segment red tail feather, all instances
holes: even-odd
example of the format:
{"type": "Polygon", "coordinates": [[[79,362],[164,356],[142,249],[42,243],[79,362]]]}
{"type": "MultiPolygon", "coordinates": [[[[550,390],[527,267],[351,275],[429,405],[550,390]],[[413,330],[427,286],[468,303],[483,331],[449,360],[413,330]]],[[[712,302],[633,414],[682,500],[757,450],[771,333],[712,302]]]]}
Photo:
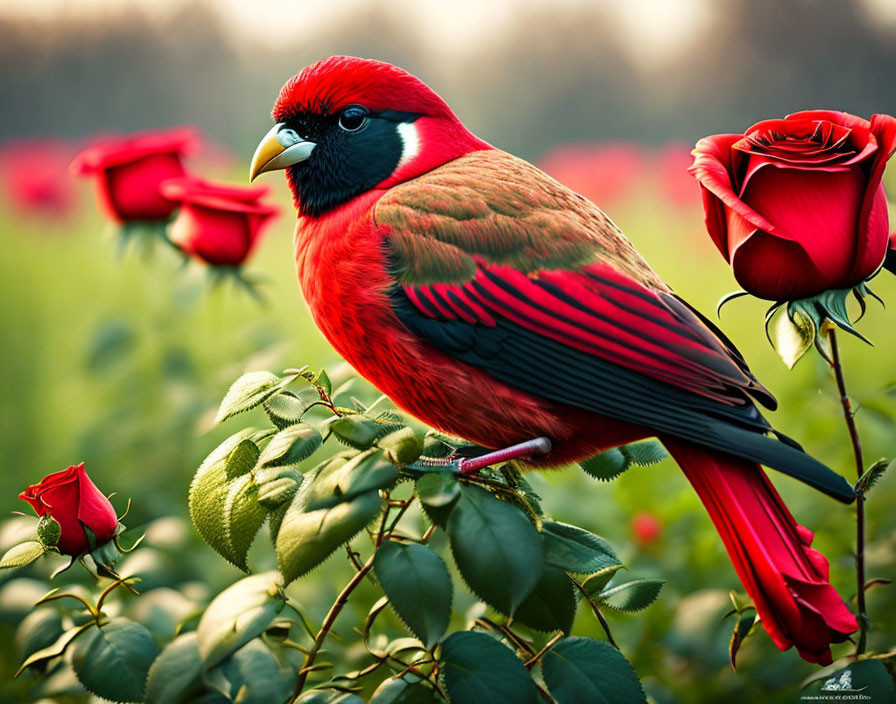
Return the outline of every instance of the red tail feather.
{"type": "Polygon", "coordinates": [[[723,541],[740,579],[755,605],[763,625],[775,644],[783,651],[794,645],[805,660],[823,665],[831,664],[830,643],[843,641],[858,628],[856,620],[829,582],[828,560],[810,546],[814,534],[796,522],[762,469],[754,463],[704,449],[686,442],[664,437],[664,443],[698,493],[723,541]]]}

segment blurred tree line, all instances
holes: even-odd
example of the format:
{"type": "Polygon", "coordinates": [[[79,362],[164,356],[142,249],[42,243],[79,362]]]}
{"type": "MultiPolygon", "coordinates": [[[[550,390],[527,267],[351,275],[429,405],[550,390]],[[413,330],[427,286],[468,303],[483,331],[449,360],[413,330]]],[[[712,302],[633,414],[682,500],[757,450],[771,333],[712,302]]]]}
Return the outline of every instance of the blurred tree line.
{"type": "Polygon", "coordinates": [[[545,7],[522,10],[494,37],[455,60],[427,44],[389,7],[375,4],[292,48],[273,48],[236,39],[219,18],[211,2],[198,1],[183,6],[165,20],[150,19],[131,3],[103,19],[69,16],[54,22],[8,19],[0,22],[0,89],[4,108],[0,116],[0,138],[53,133],[74,138],[98,130],[127,130],[179,123],[196,123],[219,140],[240,149],[250,149],[267,123],[267,112],[281,84],[300,67],[328,54],[343,53],[378,58],[397,63],[430,81],[476,132],[494,143],[531,159],[558,142],[591,139],[637,139],[651,144],[671,139],[693,141],[707,133],[738,130],[755,120],[805,108],[840,108],[865,116],[875,112],[896,112],[893,70],[896,63],[896,28],[876,26],[859,2],[829,0],[721,0],[713,4],[713,19],[687,50],[657,69],[643,71],[632,58],[639,46],[626,46],[601,4],[563,9],[545,7]]]}

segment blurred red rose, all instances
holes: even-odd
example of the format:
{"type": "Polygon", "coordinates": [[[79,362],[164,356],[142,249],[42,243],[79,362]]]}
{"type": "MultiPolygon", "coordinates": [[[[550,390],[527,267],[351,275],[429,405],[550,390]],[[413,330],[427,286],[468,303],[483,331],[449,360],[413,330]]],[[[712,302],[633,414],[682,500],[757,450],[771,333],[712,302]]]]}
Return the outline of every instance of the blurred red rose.
{"type": "Polygon", "coordinates": [[[699,187],[688,173],[688,169],[692,162],[689,146],[684,143],[674,143],[666,145],[657,151],[655,165],[661,193],[667,202],[675,207],[685,209],[694,208],[697,204],[699,196],[699,187]]]}
{"type": "Polygon", "coordinates": [[[61,534],[57,546],[61,554],[80,555],[92,549],[85,530],[89,529],[95,537],[97,547],[110,541],[114,535],[119,521],[110,502],[91,481],[82,464],[45,476],[39,484],[30,486],[18,496],[32,506],[38,516],[49,514],[60,524],[61,534]]]}
{"type": "Polygon", "coordinates": [[[3,144],[0,153],[0,170],[2,174],[3,192],[15,210],[25,215],[52,218],[63,218],[71,213],[75,205],[74,190],[67,170],[74,148],[72,144],[63,140],[41,138],[10,141],[3,144]]]}
{"type": "Polygon", "coordinates": [[[244,263],[255,247],[265,225],[280,212],[278,207],[261,202],[261,198],[270,192],[267,186],[247,187],[216,183],[190,177],[167,180],[160,189],[164,197],[180,206],[180,211],[170,228],[170,240],[184,251],[212,265],[221,266],[238,266],[244,263]]]}
{"type": "Polygon", "coordinates": [[[741,135],[719,135],[703,138],[692,152],[695,158],[691,170],[702,187],[707,232],[730,264],[740,285],[755,296],[777,301],[803,299],[827,290],[850,288],[874,274],[884,260],[889,232],[886,200],[881,182],[884,167],[896,147],[896,120],[886,115],[873,115],[871,122],[847,113],[832,111],[804,111],[782,119],[759,122],[741,135]]]}
{"type": "Polygon", "coordinates": [[[632,519],[632,528],[636,541],[643,547],[647,547],[656,542],[662,532],[662,524],[656,517],[648,513],[639,513],[632,519]]]}
{"type": "Polygon", "coordinates": [[[539,162],[540,168],[565,185],[603,208],[629,197],[640,181],[646,166],[646,157],[641,147],[633,143],[621,142],[573,144],[558,147],[545,154],[539,162]]]}
{"type": "Polygon", "coordinates": [[[166,179],[183,176],[185,172],[181,158],[199,145],[195,130],[184,128],[162,132],[151,132],[106,138],[81,152],[71,164],[72,171],[78,175],[95,175],[99,200],[110,217],[120,222],[140,220],[166,220],[177,206],[160,195],[159,186],[166,179]]]}

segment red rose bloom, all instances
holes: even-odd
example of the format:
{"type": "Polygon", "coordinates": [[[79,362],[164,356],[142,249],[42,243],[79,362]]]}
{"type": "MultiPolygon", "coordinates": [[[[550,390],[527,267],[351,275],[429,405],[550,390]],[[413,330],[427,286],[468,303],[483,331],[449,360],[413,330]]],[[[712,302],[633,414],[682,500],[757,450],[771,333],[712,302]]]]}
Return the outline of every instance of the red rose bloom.
{"type": "Polygon", "coordinates": [[[161,189],[163,196],[171,202],[180,204],[180,211],[170,228],[170,240],[185,252],[215,266],[239,266],[244,263],[256,245],[264,227],[280,211],[276,206],[260,202],[261,198],[269,193],[269,187],[246,187],[215,183],[187,177],[165,181],[161,189]]]}
{"type": "Polygon", "coordinates": [[[61,534],[57,546],[61,554],[80,555],[91,549],[85,529],[89,529],[95,537],[97,547],[111,540],[118,525],[116,514],[109,500],[100,492],[87,475],[82,464],[46,476],[39,484],[30,486],[18,496],[30,504],[38,516],[49,514],[60,524],[61,534]]]}
{"type": "Polygon", "coordinates": [[[199,144],[194,131],[189,129],[179,129],[166,132],[145,133],[107,139],[81,152],[71,164],[74,174],[95,175],[99,200],[110,217],[120,222],[140,220],[166,220],[177,206],[160,195],[159,186],[164,180],[185,175],[181,158],[199,144]]]}
{"type": "Polygon", "coordinates": [[[68,172],[68,166],[74,149],[72,143],[55,139],[29,139],[5,143],[0,154],[0,171],[5,195],[16,210],[25,215],[49,218],[63,218],[71,213],[75,205],[74,190],[68,172]]]}
{"type": "Polygon", "coordinates": [[[632,194],[645,170],[645,154],[639,145],[623,142],[574,144],[558,147],[548,152],[539,162],[539,167],[554,178],[586,198],[603,206],[623,200],[632,194]]]}
{"type": "Polygon", "coordinates": [[[656,517],[648,513],[639,513],[632,519],[632,529],[637,542],[643,547],[647,547],[655,543],[662,533],[662,524],[656,517]]]}
{"type": "Polygon", "coordinates": [[[748,129],[744,135],[718,135],[701,139],[692,153],[696,159],[690,169],[702,187],[707,231],[730,265],[739,284],[754,296],[779,301],[807,298],[827,290],[851,288],[876,272],[884,260],[889,232],[886,200],[881,182],[884,167],[896,147],[896,119],[886,115],[873,115],[871,122],[847,113],[832,111],[804,111],[780,120],[765,120],[748,129]]]}

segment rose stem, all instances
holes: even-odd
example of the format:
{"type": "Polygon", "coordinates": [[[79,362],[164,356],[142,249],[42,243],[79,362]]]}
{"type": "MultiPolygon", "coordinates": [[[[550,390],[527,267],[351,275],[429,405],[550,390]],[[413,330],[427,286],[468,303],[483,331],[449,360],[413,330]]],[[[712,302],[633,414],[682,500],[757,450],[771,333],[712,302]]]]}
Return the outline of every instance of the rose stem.
{"type": "MultiPolygon", "coordinates": [[[[864,547],[865,539],[864,492],[858,491],[856,499],[856,521],[857,525],[856,542],[857,598],[860,631],[855,655],[864,653],[866,645],[867,618],[865,596],[865,562],[864,547]]],[[[841,404],[851,441],[858,476],[860,479],[864,472],[864,464],[862,446],[851,405],[846,389],[835,330],[832,326],[828,331],[832,357],[830,365],[834,371],[841,404]]]]}

